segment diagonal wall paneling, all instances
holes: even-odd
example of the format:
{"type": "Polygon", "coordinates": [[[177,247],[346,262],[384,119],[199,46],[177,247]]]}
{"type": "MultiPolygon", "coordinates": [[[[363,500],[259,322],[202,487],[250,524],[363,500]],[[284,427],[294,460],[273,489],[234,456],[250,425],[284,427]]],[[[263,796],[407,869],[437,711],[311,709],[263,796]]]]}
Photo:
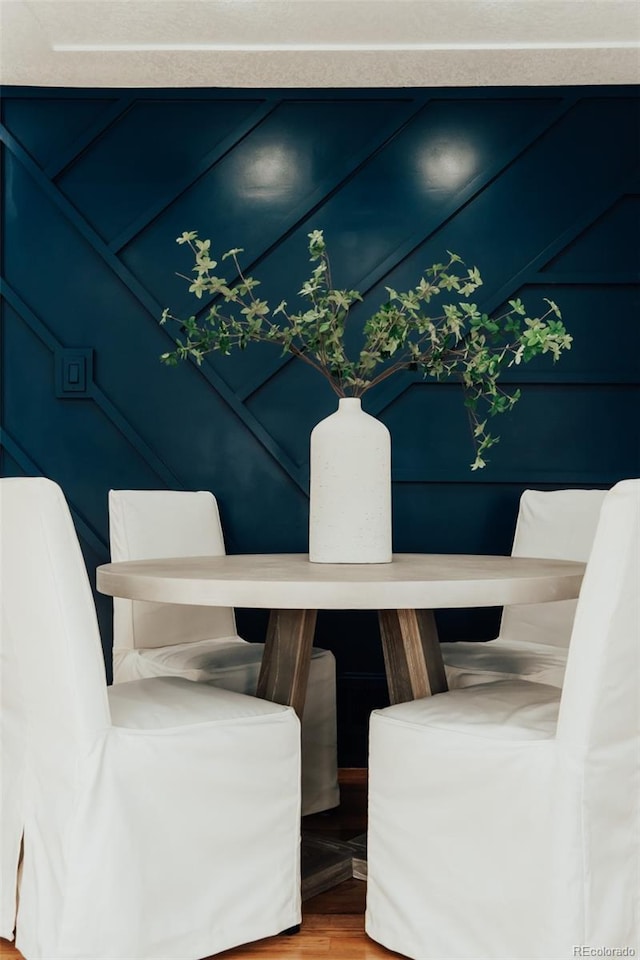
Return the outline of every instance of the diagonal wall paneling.
{"type": "MultiPolygon", "coordinates": [[[[397,376],[367,396],[364,406],[387,422],[393,435],[395,550],[508,553],[520,494],[525,487],[606,486],[640,472],[638,418],[640,269],[640,100],[637,88],[265,90],[2,90],[2,471],[5,475],[42,473],[60,482],[71,504],[92,579],[96,564],[107,560],[107,491],[112,487],[211,489],[218,497],[230,552],[306,551],[308,432],[336,406],[329,388],[315,372],[260,344],[233,356],[167,369],[157,359],[173,342],[158,320],[163,306],[188,314],[196,308],[177,273],[192,266],[175,239],[184,229],[198,229],[219,250],[244,246],[243,263],[262,283],[261,293],[273,302],[292,300],[309,270],[306,247],[309,230],[322,227],[330,244],[336,284],[360,288],[367,296],[353,314],[353,343],[364,318],[385,296],[384,286],[411,287],[425,266],[453,249],[482,270],[481,306],[492,310],[517,294],[532,304],[546,296],[557,300],[576,345],[557,366],[540,361],[505,377],[522,388],[522,401],[496,428],[503,438],[485,472],[469,472],[472,449],[458,387],[397,376]],[[60,358],[91,357],[84,391],[60,390],[60,358]]],[[[374,616],[326,613],[319,617],[318,641],[336,652],[341,695],[340,760],[345,765],[366,763],[366,713],[386,699],[374,616]]],[[[443,636],[485,638],[497,627],[497,610],[439,613],[443,636]]],[[[262,639],[264,613],[240,610],[239,623],[248,639],[262,639]]],[[[98,597],[107,663],[110,655],[110,604],[98,597]]]]}

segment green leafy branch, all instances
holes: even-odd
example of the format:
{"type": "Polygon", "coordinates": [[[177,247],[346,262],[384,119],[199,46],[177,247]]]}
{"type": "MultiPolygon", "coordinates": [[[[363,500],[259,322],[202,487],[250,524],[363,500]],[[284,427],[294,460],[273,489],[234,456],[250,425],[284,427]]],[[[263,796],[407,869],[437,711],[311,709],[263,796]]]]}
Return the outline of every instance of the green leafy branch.
{"type": "Polygon", "coordinates": [[[470,298],[483,283],[477,267],[467,268],[458,254],[448,252],[448,261],[428,267],[415,287],[403,293],[387,287],[388,300],[364,322],[362,348],[354,360],[347,355],[344,339],[351,308],[363,299],[359,291],[333,288],[330,263],[322,230],[315,230],[308,234],[310,262],[316,265],[298,293],[303,307],[294,313],[283,299],[273,310],[254,293],[260,281],[244,275],[239,262],[240,247],[223,253],[219,261],[232,260],[234,280],[230,281],[218,274],[218,261],[211,259],[211,240],[200,240],[196,231],[182,233],[176,243],[190,246],[194,261],[192,276],[183,276],[196,298],[214,298],[202,316],[181,320],[165,309],[159,322],[176,321],[184,338],[176,337],[176,349],[163,354],[161,360],[169,365],[190,358],[200,365],[205,355],[217,350],[225,355],[259,340],[281,345],[283,355],[291,354],[323,374],[337,395],[359,397],[400,370],[416,370],[439,381],[451,377],[461,382],[476,454],[472,470],[486,466],[485,452],[499,440],[486,429],[489,418],[512,409],[521,395],[518,389],[508,393],[497,385],[504,368],[525,363],[540,354],[550,354],[554,363],[573,341],[564,326],[558,306],[550,299],[540,316],[531,317],[520,299],[511,300],[501,314],[492,316],[482,312],[470,298]]]}

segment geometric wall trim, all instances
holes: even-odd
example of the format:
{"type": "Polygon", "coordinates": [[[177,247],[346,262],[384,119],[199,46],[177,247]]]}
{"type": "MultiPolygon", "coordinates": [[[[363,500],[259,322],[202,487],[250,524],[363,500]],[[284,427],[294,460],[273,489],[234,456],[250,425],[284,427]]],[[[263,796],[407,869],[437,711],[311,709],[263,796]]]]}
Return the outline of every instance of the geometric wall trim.
{"type": "MultiPolygon", "coordinates": [[[[4,429],[0,428],[0,446],[20,469],[20,475],[31,476],[43,476],[42,472],[29,456],[4,429]]],[[[78,510],[70,501],[69,505],[79,537],[88,546],[100,556],[109,549],[106,540],[100,537],[78,510]]]]}

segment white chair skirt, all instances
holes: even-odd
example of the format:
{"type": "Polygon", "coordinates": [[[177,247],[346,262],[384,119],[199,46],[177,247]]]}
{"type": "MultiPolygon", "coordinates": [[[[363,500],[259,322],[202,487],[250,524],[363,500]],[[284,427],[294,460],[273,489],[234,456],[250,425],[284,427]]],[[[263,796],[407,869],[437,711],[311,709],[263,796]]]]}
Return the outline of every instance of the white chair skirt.
{"type": "Polygon", "coordinates": [[[291,709],[218,689],[213,697],[206,688],[174,677],[120,684],[108,689],[113,725],[97,737],[71,780],[52,774],[44,790],[30,770],[25,771],[24,844],[16,945],[28,960],[198,960],[236,945],[271,936],[300,922],[299,869],[299,724],[291,709]]]}
{"type": "MultiPolygon", "coordinates": [[[[495,681],[375,711],[371,717],[366,931],[376,942],[416,960],[571,960],[578,945],[636,948],[637,921],[632,905],[637,884],[639,826],[631,811],[636,801],[621,798],[616,832],[629,837],[627,854],[616,853],[612,869],[591,842],[593,819],[584,785],[598,777],[599,758],[587,766],[574,747],[555,738],[561,690],[547,685],[522,681],[495,681]],[[608,877],[607,897],[595,899],[590,892],[591,872],[608,877]]],[[[595,829],[607,829],[601,821],[595,829]]]]}

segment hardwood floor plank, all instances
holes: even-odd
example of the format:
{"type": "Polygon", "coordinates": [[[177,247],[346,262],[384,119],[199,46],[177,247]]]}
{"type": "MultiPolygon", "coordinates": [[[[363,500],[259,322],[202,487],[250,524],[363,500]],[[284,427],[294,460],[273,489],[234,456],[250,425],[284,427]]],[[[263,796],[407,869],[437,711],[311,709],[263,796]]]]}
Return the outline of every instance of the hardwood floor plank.
{"type": "Polygon", "coordinates": [[[353,878],[319,895],[303,904],[303,918],[304,922],[316,915],[322,915],[326,924],[330,925],[333,920],[342,915],[363,916],[366,902],[366,884],[353,878]]]}
{"type": "Polygon", "coordinates": [[[308,934],[315,931],[326,934],[330,931],[332,935],[346,935],[361,931],[363,924],[362,913],[356,913],[332,914],[315,914],[305,915],[305,928],[308,934]]]}

